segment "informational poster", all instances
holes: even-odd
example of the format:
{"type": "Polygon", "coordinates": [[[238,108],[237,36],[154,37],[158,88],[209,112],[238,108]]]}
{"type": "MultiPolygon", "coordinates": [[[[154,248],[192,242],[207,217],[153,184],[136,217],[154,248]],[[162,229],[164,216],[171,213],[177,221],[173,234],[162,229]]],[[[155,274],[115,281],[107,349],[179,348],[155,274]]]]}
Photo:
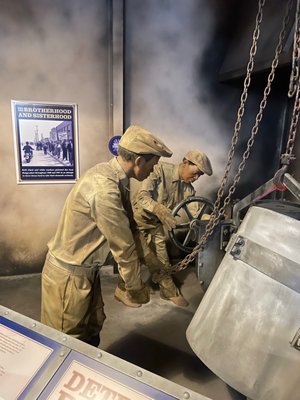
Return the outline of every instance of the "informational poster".
{"type": "Polygon", "coordinates": [[[103,400],[175,400],[175,398],[153,387],[131,377],[126,374],[126,370],[121,372],[77,352],[72,351],[64,361],[59,370],[52,379],[39,398],[39,400],[81,400],[86,399],[103,400]]]}
{"type": "Polygon", "coordinates": [[[46,362],[57,353],[61,346],[52,341],[37,334],[19,325],[0,317],[0,399],[21,399],[24,392],[37,377],[42,367],[45,367],[46,362]]]}
{"type": "Polygon", "coordinates": [[[79,177],[78,152],[78,138],[77,105],[72,103],[34,102],[12,100],[11,104],[14,134],[15,152],[17,179],[17,184],[50,183],[65,183],[75,182],[79,177]]]}

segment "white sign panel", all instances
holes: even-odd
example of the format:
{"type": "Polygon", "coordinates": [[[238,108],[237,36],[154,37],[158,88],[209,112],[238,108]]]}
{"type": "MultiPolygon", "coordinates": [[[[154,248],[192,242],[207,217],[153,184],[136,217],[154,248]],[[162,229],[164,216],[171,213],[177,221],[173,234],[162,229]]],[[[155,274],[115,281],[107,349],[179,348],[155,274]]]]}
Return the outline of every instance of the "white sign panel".
{"type": "Polygon", "coordinates": [[[48,398],[50,400],[82,400],[86,399],[101,400],[151,400],[152,398],[138,392],[133,389],[90,368],[76,361],[72,361],[64,374],[48,398]]]}
{"type": "Polygon", "coordinates": [[[36,341],[12,330],[4,325],[0,324],[0,399],[17,399],[35,375],[54,350],[36,341]]]}

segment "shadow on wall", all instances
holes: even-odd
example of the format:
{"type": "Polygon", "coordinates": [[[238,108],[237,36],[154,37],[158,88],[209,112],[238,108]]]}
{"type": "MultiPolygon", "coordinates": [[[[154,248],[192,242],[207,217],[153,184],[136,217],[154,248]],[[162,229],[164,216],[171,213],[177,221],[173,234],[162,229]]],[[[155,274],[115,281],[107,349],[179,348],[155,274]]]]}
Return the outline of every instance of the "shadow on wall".
{"type": "Polygon", "coordinates": [[[21,246],[19,242],[15,248],[13,245],[8,245],[4,242],[0,242],[0,257],[1,261],[0,276],[19,275],[36,273],[40,273],[42,269],[44,262],[46,254],[46,250],[41,252],[37,254],[33,254],[30,250],[25,241],[21,246]]]}

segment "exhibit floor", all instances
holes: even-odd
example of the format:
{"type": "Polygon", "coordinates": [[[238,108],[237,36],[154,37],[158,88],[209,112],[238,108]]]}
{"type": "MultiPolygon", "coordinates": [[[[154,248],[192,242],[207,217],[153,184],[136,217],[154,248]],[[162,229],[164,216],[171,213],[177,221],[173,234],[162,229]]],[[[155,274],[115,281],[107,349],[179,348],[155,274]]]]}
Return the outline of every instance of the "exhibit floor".
{"type": "MultiPolygon", "coordinates": [[[[105,310],[107,317],[101,335],[100,348],[119,357],[214,400],[243,400],[247,398],[238,393],[227,385],[210,371],[197,357],[190,348],[185,335],[186,330],[203,296],[203,292],[192,269],[179,273],[176,278],[181,285],[181,291],[190,304],[185,308],[178,307],[167,301],[160,299],[159,292],[151,293],[151,302],[136,309],[128,308],[114,299],[114,292],[117,280],[117,276],[110,265],[101,269],[102,290],[105,304],[105,310]]],[[[22,314],[39,321],[40,317],[40,274],[24,276],[0,278],[0,304],[22,314]]]]}

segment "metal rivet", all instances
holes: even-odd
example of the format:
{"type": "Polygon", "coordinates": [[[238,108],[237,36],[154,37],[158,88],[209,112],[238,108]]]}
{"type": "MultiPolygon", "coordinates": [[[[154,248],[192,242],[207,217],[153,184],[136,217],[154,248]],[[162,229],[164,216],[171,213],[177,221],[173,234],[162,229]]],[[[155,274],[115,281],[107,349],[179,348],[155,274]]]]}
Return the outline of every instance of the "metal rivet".
{"type": "Polygon", "coordinates": [[[8,315],[10,313],[7,311],[5,311],[4,315],[8,315]]]}
{"type": "Polygon", "coordinates": [[[64,351],[60,352],[59,356],[60,354],[60,357],[62,357],[66,354],[63,352],[64,351]]]}
{"type": "Polygon", "coordinates": [[[137,371],[137,376],[140,377],[143,375],[142,371],[138,370],[140,371],[137,371]]]}
{"type": "Polygon", "coordinates": [[[67,337],[64,337],[63,336],[62,341],[66,342],[64,341],[67,341],[67,337]]]}
{"type": "Polygon", "coordinates": [[[36,325],[36,323],[34,323],[30,326],[35,327],[36,325]]]}
{"type": "Polygon", "coordinates": [[[199,285],[203,285],[204,283],[204,281],[202,280],[198,282],[201,284],[199,285]]]}
{"type": "Polygon", "coordinates": [[[240,255],[241,251],[239,248],[235,247],[234,247],[231,252],[231,253],[233,256],[240,255]]]}
{"type": "Polygon", "coordinates": [[[102,353],[101,352],[97,354],[97,357],[100,358],[102,357],[102,353]]]}
{"type": "Polygon", "coordinates": [[[189,399],[190,398],[190,394],[188,392],[184,392],[183,396],[185,400],[186,399],[189,399]]]}

